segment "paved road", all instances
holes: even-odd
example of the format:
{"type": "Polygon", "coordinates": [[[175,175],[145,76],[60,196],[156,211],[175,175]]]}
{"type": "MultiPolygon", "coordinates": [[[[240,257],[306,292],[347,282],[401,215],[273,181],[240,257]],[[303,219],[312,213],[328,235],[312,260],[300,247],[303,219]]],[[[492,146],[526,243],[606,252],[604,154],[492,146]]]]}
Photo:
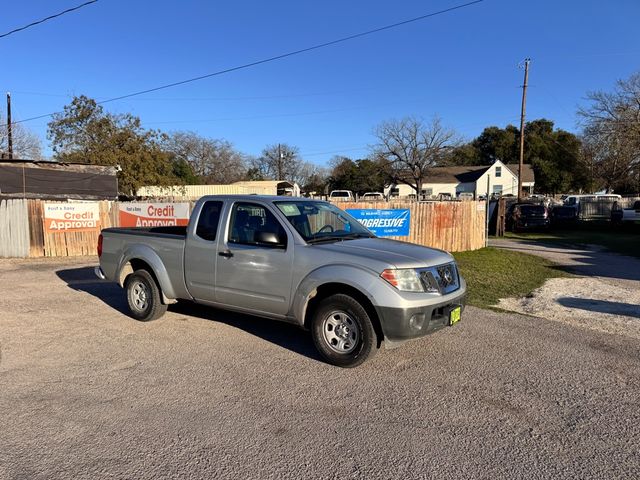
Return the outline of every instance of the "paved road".
{"type": "Polygon", "coordinates": [[[0,261],[2,288],[0,299],[0,479],[153,478],[395,478],[640,478],[640,347],[637,341],[622,336],[608,335],[524,316],[501,314],[469,308],[462,324],[392,351],[383,351],[370,362],[355,370],[341,370],[320,362],[307,335],[287,325],[188,306],[173,308],[165,318],[147,325],[126,318],[121,290],[93,280],[89,269],[77,262],[0,261]]]}

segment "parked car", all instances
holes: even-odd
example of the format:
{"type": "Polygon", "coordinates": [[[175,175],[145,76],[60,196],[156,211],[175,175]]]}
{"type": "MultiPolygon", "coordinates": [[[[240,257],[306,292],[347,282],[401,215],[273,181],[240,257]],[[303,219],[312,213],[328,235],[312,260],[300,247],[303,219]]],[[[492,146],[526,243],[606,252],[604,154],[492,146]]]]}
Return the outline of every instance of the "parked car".
{"type": "Polygon", "coordinates": [[[508,230],[516,231],[532,229],[549,228],[549,218],[548,209],[543,205],[528,203],[514,203],[509,209],[507,213],[506,226],[508,230]]]}
{"type": "Polygon", "coordinates": [[[631,208],[620,208],[618,203],[614,204],[611,214],[611,218],[612,222],[619,223],[640,223],[640,201],[635,201],[631,208]]]}
{"type": "Polygon", "coordinates": [[[441,201],[448,201],[453,200],[453,197],[451,193],[440,193],[436,196],[436,200],[441,201]]]}
{"type": "Polygon", "coordinates": [[[578,219],[577,210],[573,206],[557,205],[551,209],[550,217],[550,222],[552,226],[560,226],[572,224],[576,223],[578,219]]]}
{"type": "Polygon", "coordinates": [[[365,201],[385,201],[385,198],[383,194],[379,192],[365,192],[360,199],[360,200],[365,201]]]}
{"type": "Polygon", "coordinates": [[[474,194],[471,192],[459,192],[458,195],[458,199],[462,201],[467,201],[474,200],[474,194]]]}
{"type": "Polygon", "coordinates": [[[329,196],[329,200],[336,201],[353,202],[355,201],[355,197],[352,191],[348,190],[332,190],[329,196]]]}
{"type": "Polygon", "coordinates": [[[310,330],[316,348],[327,361],[340,367],[355,367],[372,355],[382,344],[393,346],[459,322],[464,308],[466,286],[453,257],[447,252],[398,241],[378,238],[347,213],[329,202],[301,198],[227,195],[203,197],[196,203],[187,227],[133,228],[109,228],[102,231],[98,243],[100,266],[96,268],[97,277],[119,283],[124,288],[131,316],[142,321],[155,320],[165,313],[169,304],[180,299],[288,322],[310,330]]]}

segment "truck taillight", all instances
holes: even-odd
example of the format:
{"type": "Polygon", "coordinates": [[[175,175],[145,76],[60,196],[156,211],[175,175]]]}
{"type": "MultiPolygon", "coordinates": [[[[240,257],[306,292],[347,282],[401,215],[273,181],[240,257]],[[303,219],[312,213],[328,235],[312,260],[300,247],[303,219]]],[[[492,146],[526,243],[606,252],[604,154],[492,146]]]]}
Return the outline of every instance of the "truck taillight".
{"type": "Polygon", "coordinates": [[[97,253],[100,258],[102,254],[103,244],[103,236],[101,233],[98,238],[97,249],[97,253]]]}

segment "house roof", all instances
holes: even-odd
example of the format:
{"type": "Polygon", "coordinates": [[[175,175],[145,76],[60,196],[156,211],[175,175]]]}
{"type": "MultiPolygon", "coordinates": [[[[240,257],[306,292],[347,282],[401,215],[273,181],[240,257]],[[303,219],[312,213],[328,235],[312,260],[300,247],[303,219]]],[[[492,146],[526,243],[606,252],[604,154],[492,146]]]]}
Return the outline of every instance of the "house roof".
{"type": "MultiPolygon", "coordinates": [[[[491,166],[452,166],[450,167],[437,167],[431,168],[425,182],[426,183],[446,184],[453,183],[467,183],[476,182],[491,166]]],[[[523,164],[523,183],[531,183],[535,182],[534,170],[530,164],[523,164]]],[[[505,165],[517,178],[518,170],[518,164],[507,164],[505,165]]]]}
{"type": "Polygon", "coordinates": [[[451,184],[474,182],[482,176],[491,166],[452,166],[450,167],[435,167],[430,169],[424,183],[451,184]]]}
{"type": "MultiPolygon", "coordinates": [[[[523,168],[522,183],[531,183],[535,182],[535,177],[533,169],[530,164],[523,164],[523,168]]],[[[506,164],[506,166],[517,178],[518,174],[518,170],[519,164],[506,164]]]]}

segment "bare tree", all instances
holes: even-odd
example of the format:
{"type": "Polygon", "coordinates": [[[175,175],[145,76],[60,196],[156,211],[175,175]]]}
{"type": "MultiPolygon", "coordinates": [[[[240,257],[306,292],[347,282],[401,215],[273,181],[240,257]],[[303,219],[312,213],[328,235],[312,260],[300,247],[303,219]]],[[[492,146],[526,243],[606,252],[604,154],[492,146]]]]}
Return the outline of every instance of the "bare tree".
{"type": "Polygon", "coordinates": [[[578,113],[582,118],[584,143],[592,162],[594,176],[600,179],[601,183],[607,190],[611,190],[616,184],[626,181],[640,169],[640,71],[626,80],[619,80],[613,92],[604,92],[600,91],[588,93],[587,98],[590,102],[589,106],[580,109],[578,113]]]}
{"type": "Polygon", "coordinates": [[[228,184],[242,179],[246,176],[247,168],[244,156],[233,148],[232,144],[228,141],[203,137],[193,132],[176,131],[166,135],[163,142],[164,149],[173,155],[175,159],[186,161],[192,168],[194,172],[202,182],[212,184],[228,184]]]}
{"type": "Polygon", "coordinates": [[[384,122],[375,129],[374,133],[380,142],[373,149],[374,158],[383,162],[386,168],[386,173],[391,180],[396,183],[403,183],[412,187],[416,192],[416,198],[420,198],[422,186],[430,168],[440,164],[444,161],[447,150],[460,144],[458,137],[454,131],[443,126],[440,118],[436,116],[426,123],[420,119],[412,117],[384,122]]]}
{"type": "Polygon", "coordinates": [[[285,180],[298,182],[304,175],[303,168],[305,164],[300,156],[298,147],[283,144],[268,145],[263,151],[261,156],[253,160],[252,165],[252,169],[262,178],[276,180],[285,180]]]}
{"type": "MultiPolygon", "coordinates": [[[[12,123],[12,130],[13,158],[20,159],[41,160],[42,158],[40,138],[35,134],[26,128],[20,123],[12,123]]],[[[8,134],[6,124],[6,117],[0,116],[0,143],[0,157],[5,156],[8,158],[8,134]]]]}

